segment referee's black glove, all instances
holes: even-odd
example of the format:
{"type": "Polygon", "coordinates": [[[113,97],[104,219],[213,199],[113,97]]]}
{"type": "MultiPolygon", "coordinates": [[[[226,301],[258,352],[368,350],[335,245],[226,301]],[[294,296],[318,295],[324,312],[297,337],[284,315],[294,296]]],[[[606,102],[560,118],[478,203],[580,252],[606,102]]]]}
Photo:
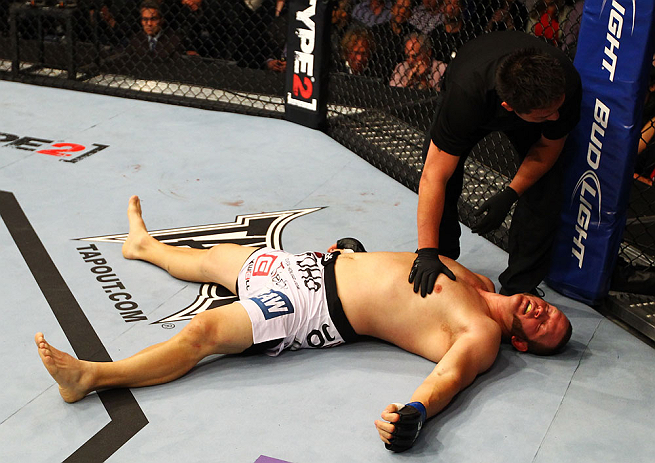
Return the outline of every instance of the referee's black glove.
{"type": "Polygon", "coordinates": [[[472,232],[482,235],[494,230],[500,226],[509,212],[512,206],[519,198],[518,194],[510,187],[506,187],[502,192],[496,194],[487,200],[474,215],[479,218],[486,211],[486,215],[477,221],[471,228],[472,232]]]}
{"type": "Polygon", "coordinates": [[[449,278],[454,281],[457,279],[450,269],[441,262],[439,258],[439,252],[437,248],[422,248],[417,251],[418,255],[414,262],[408,278],[409,283],[414,283],[414,292],[417,294],[420,288],[421,292],[421,296],[424,297],[432,292],[435,283],[439,274],[443,273],[449,278]]]}

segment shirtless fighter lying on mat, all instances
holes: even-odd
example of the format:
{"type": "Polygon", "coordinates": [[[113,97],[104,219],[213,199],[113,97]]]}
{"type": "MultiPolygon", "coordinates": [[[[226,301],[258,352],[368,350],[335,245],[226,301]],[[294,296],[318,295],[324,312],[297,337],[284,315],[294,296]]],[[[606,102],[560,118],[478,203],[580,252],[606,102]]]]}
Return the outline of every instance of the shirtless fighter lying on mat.
{"type": "Polygon", "coordinates": [[[457,393],[472,383],[477,375],[491,367],[498,353],[501,340],[507,340],[520,351],[543,355],[555,354],[569,341],[572,325],[561,311],[536,296],[519,294],[508,297],[496,294],[491,281],[444,257],[457,280],[439,274],[431,295],[423,298],[404,282],[416,256],[412,253],[366,252],[343,253],[332,246],[327,254],[311,252],[296,255],[268,248],[259,249],[231,244],[220,244],[205,250],[168,246],[150,236],[143,221],[139,198],[133,195],[128,205],[129,235],[123,246],[124,258],[143,260],[165,269],[174,277],[190,281],[219,283],[238,295],[240,301],[197,314],[180,332],[167,341],[151,346],[128,358],[112,362],[92,362],[79,360],[49,345],[41,332],[35,336],[39,354],[46,368],[59,385],[60,393],[65,401],[74,402],[99,389],[149,386],[178,379],[208,355],[233,354],[256,350],[276,355],[287,349],[334,346],[366,335],[381,339],[437,363],[433,371],[416,390],[407,404],[389,404],[375,423],[381,439],[389,450],[402,451],[412,447],[425,420],[439,413],[457,393]]]}

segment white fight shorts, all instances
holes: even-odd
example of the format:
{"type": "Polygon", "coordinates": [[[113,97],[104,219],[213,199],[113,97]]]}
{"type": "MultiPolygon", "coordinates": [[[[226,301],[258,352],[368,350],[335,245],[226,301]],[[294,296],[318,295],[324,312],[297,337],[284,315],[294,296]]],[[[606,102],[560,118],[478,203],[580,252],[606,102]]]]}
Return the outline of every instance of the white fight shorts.
{"type": "Polygon", "coordinates": [[[240,304],[244,306],[252,322],[253,340],[255,345],[278,339],[278,344],[264,352],[275,357],[285,349],[318,348],[335,346],[343,343],[356,341],[358,336],[346,318],[336,291],[336,285],[334,277],[334,263],[339,253],[325,254],[310,252],[296,255],[270,248],[262,248],[253,253],[245,263],[238,276],[237,289],[240,304]]]}

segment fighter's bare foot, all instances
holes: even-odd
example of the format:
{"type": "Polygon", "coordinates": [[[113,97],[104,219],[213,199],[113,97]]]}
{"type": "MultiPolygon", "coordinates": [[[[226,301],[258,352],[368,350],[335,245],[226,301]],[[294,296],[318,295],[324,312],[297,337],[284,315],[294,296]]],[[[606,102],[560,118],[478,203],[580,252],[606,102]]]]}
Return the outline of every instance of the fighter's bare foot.
{"type": "Polygon", "coordinates": [[[148,233],[144,222],[142,218],[142,213],[139,196],[132,196],[129,200],[127,212],[129,224],[129,231],[128,236],[122,247],[123,256],[128,259],[140,259],[143,253],[143,251],[149,240],[154,239],[148,233]]]}
{"type": "Polygon", "coordinates": [[[46,369],[59,385],[59,391],[63,399],[68,403],[72,403],[82,399],[90,392],[91,374],[85,366],[85,362],[79,360],[64,352],[60,351],[49,345],[45,339],[43,334],[39,332],[35,336],[35,342],[38,348],[39,354],[46,369]]]}

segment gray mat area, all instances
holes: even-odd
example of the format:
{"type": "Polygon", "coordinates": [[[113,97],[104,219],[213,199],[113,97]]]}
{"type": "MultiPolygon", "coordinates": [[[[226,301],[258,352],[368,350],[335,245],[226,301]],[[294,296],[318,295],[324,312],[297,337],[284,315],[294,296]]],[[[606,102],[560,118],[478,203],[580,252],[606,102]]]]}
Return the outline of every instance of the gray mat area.
{"type": "MultiPolygon", "coordinates": [[[[233,224],[239,215],[321,208],[278,224],[276,239],[288,251],[323,250],[341,236],[357,236],[369,250],[414,251],[416,195],[384,175],[323,134],[287,122],[0,82],[0,187],[4,211],[16,201],[29,224],[28,228],[13,208],[0,224],[0,288],[3,318],[0,341],[5,368],[0,380],[0,462],[91,461],[107,457],[111,462],[254,462],[262,455],[294,463],[411,461],[416,462],[651,462],[655,453],[655,357],[651,348],[588,307],[546,289],[546,298],[566,312],[575,328],[567,351],[550,359],[517,353],[505,345],[493,367],[426,425],[414,449],[399,456],[386,451],[372,423],[389,402],[406,402],[434,364],[389,345],[370,341],[324,350],[288,352],[278,357],[219,357],[208,360],[178,381],[161,386],[92,395],[73,405],[62,402],[55,384],[42,365],[33,342],[34,333],[42,330],[53,345],[70,352],[74,344],[82,351],[119,360],[180,331],[186,321],[156,323],[195,303],[202,286],[177,280],[147,263],[123,260],[119,242],[100,241],[97,237],[127,233],[126,206],[130,194],[142,197],[145,220],[150,230],[177,229],[215,224],[233,224]],[[91,246],[134,304],[116,305],[97,278],[98,263],[88,261],[91,246]],[[38,151],[68,149],[66,158],[38,151]],[[27,238],[32,228],[41,243],[27,238]],[[46,269],[45,274],[35,275],[33,266],[46,269]]],[[[495,280],[506,263],[506,253],[464,230],[462,264],[495,280]]],[[[245,232],[239,228],[231,236],[242,240],[245,232]]]]}

